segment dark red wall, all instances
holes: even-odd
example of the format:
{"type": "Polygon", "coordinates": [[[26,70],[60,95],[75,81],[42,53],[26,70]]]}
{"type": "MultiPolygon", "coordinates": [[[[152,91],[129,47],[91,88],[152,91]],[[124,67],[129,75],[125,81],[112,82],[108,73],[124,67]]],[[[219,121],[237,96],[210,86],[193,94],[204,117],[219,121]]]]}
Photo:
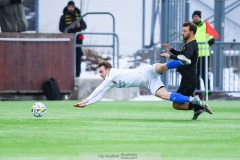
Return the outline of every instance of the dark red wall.
{"type": "Polygon", "coordinates": [[[48,34],[26,33],[0,33],[0,93],[42,93],[42,85],[44,81],[51,77],[55,77],[59,83],[60,89],[62,93],[68,92],[72,92],[74,88],[74,34],[48,34]],[[55,41],[51,42],[41,41],[40,42],[34,41],[25,41],[24,38],[27,38],[27,40],[43,38],[54,39],[59,38],[56,40],[65,39],[70,39],[70,41],[55,41]],[[8,38],[12,38],[11,41],[1,40],[1,38],[8,38]],[[20,38],[24,41],[17,41],[13,39],[16,38],[20,38]]]}

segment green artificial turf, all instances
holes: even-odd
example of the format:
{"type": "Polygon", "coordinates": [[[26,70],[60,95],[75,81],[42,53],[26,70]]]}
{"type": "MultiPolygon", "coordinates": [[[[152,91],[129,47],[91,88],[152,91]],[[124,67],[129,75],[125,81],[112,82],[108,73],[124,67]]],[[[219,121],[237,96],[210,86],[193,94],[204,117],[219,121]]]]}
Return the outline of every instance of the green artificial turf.
{"type": "Polygon", "coordinates": [[[204,112],[196,122],[191,120],[193,113],[192,111],[179,111],[172,109],[171,102],[166,101],[152,102],[100,102],[82,109],[71,106],[77,101],[43,101],[47,108],[47,113],[42,117],[34,117],[31,113],[31,105],[35,102],[31,101],[2,101],[0,104],[0,159],[87,159],[81,156],[85,156],[92,160],[109,159],[113,160],[120,159],[140,159],[146,156],[153,157],[145,159],[153,160],[155,156],[156,160],[171,159],[240,159],[240,101],[212,101],[208,102],[213,110],[213,116],[204,112]],[[119,155],[119,157],[113,157],[119,155]]]}

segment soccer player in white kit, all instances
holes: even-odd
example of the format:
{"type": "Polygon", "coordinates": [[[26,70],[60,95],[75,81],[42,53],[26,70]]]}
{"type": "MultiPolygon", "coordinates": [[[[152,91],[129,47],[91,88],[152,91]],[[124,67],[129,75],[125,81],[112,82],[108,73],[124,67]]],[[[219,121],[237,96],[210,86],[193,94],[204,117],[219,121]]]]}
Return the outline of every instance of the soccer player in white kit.
{"type": "MultiPolygon", "coordinates": [[[[150,89],[151,93],[157,97],[168,100],[178,103],[182,103],[182,108],[187,108],[189,102],[197,105],[202,106],[202,102],[197,96],[193,97],[185,96],[179,93],[173,93],[169,92],[165,89],[164,85],[161,80],[161,74],[168,70],[167,63],[162,64],[158,63],[148,66],[142,69],[114,69],[110,63],[106,61],[104,61],[98,64],[99,69],[99,73],[101,77],[105,80],[94,90],[90,96],[78,103],[73,106],[82,108],[91,104],[95,103],[100,100],[114,87],[118,88],[141,87],[145,87],[150,89]]],[[[180,66],[181,65],[179,59],[173,62],[179,61],[180,66]]]]}

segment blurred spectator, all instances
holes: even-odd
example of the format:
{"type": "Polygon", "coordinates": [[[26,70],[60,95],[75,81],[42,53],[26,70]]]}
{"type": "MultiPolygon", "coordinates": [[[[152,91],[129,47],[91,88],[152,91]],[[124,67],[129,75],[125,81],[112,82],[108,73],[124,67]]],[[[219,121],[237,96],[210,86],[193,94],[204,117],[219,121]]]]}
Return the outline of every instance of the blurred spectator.
{"type": "Polygon", "coordinates": [[[22,32],[27,30],[27,23],[25,14],[22,2],[24,1],[22,0],[1,0],[0,3],[0,27],[2,32],[22,32]]]}
{"type": "MultiPolygon", "coordinates": [[[[79,19],[81,20],[77,23],[66,32],[70,33],[74,33],[79,32],[86,29],[87,27],[87,26],[83,19],[80,19],[81,17],[81,10],[76,7],[74,2],[73,1],[69,1],[67,5],[63,10],[63,14],[60,19],[59,26],[59,30],[64,33],[66,28],[76,21],[76,20],[80,20],[79,19]]],[[[77,47],[76,50],[76,77],[79,77],[81,72],[81,59],[83,55],[82,49],[81,47],[77,47]]],[[[76,40],[77,44],[82,44],[83,39],[84,39],[83,35],[79,35],[76,40]]]]}

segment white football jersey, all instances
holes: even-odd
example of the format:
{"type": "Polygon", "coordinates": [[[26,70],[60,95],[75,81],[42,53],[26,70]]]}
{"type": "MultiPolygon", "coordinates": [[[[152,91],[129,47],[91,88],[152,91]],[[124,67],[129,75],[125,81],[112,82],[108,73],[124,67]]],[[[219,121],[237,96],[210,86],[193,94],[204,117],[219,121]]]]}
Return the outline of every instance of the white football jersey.
{"type": "Polygon", "coordinates": [[[112,83],[113,87],[120,88],[138,87],[146,87],[147,85],[147,80],[145,75],[143,69],[114,69],[112,68],[109,73],[105,78],[113,82],[112,83]]]}
{"type": "Polygon", "coordinates": [[[164,86],[160,78],[160,74],[155,71],[155,65],[151,65],[146,67],[142,69],[116,69],[112,68],[108,74],[103,82],[95,89],[91,95],[87,98],[88,102],[86,105],[89,105],[94,103],[98,101],[104,97],[113,87],[118,88],[142,87],[149,88],[151,92],[154,96],[156,92],[160,87],[164,86]]]}

